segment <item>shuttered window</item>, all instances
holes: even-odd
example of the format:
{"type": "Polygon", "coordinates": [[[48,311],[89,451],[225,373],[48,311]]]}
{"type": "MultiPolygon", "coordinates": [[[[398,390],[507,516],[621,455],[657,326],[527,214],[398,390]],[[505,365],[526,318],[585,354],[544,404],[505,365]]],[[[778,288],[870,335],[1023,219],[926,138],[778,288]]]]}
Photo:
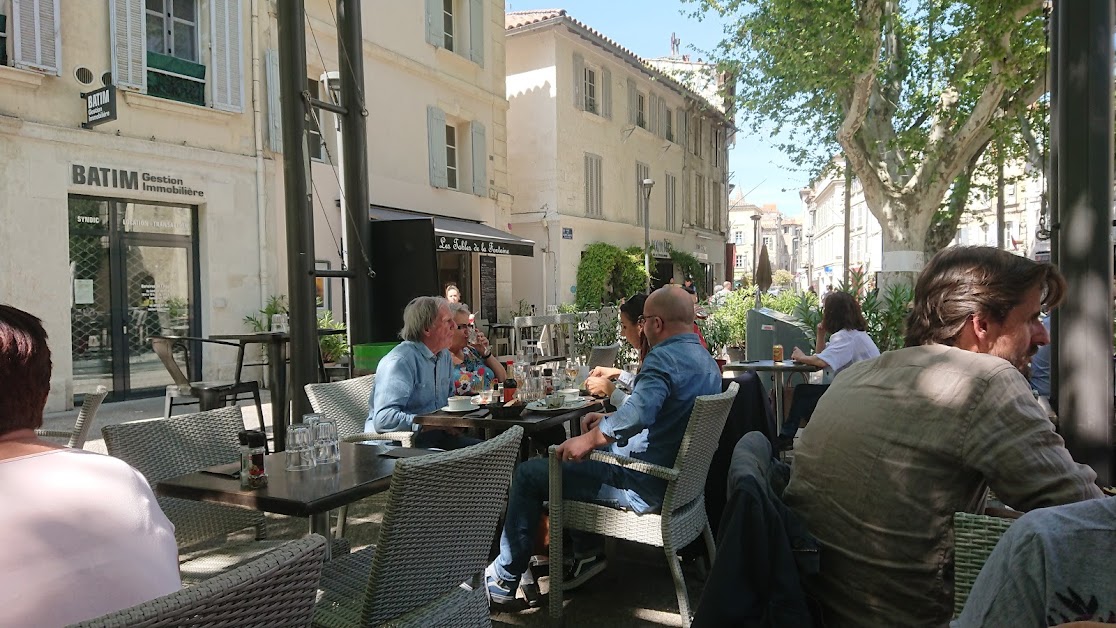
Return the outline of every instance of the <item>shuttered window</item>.
{"type": "Polygon", "coordinates": [[[59,75],[61,66],[61,29],[59,21],[59,0],[12,0],[12,20],[11,25],[13,56],[13,65],[18,68],[59,75]]]}
{"type": "Polygon", "coordinates": [[[426,41],[433,46],[454,52],[476,63],[480,66],[484,66],[485,31],[484,0],[425,0],[426,24],[426,41]]]}
{"type": "Polygon", "coordinates": [[[675,176],[670,174],[665,174],[665,196],[664,201],[665,205],[666,221],[665,228],[669,231],[677,231],[676,213],[677,207],[677,180],[675,176]]]}
{"type": "Polygon", "coordinates": [[[702,228],[706,227],[706,184],[705,177],[699,174],[695,174],[694,181],[694,191],[695,195],[694,216],[696,226],[702,228]]]}
{"type": "Polygon", "coordinates": [[[585,194],[586,216],[601,217],[603,212],[602,191],[603,186],[602,171],[602,158],[596,154],[586,153],[584,162],[585,168],[585,194]]]}
{"type": "Polygon", "coordinates": [[[635,176],[636,200],[635,207],[637,208],[636,217],[636,225],[641,226],[644,224],[644,219],[645,215],[649,216],[649,202],[648,191],[643,182],[650,177],[649,165],[636,162],[635,176]]]}
{"type": "Polygon", "coordinates": [[[447,187],[451,189],[458,189],[458,153],[457,130],[455,126],[447,124],[445,127],[445,144],[444,148],[445,152],[446,174],[447,187]]]}
{"type": "Polygon", "coordinates": [[[212,8],[211,25],[212,59],[212,95],[214,108],[228,111],[241,112],[244,106],[243,74],[242,67],[243,50],[242,41],[241,0],[211,0],[210,4],[212,8]]]}

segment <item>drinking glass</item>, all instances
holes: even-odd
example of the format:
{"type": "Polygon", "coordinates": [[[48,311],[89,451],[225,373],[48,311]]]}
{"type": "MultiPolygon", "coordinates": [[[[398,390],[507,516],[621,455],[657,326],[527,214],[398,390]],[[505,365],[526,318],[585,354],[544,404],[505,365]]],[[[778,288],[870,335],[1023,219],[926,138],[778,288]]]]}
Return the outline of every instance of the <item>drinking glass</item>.
{"type": "Polygon", "coordinates": [[[295,424],[290,426],[287,433],[286,456],[286,471],[300,471],[310,469],[315,466],[314,445],[314,436],[307,424],[295,424]]]}
{"type": "Polygon", "coordinates": [[[630,362],[625,365],[625,370],[634,377],[638,373],[639,367],[639,362],[630,362]]]}
{"type": "Polygon", "coordinates": [[[569,359],[566,363],[564,372],[567,380],[568,386],[575,387],[577,382],[577,378],[579,373],[579,366],[576,359],[569,359]]]}
{"type": "Polygon", "coordinates": [[[289,332],[289,318],[287,314],[273,314],[271,321],[271,332],[289,332]]]}
{"type": "Polygon", "coordinates": [[[330,420],[322,419],[316,423],[313,429],[314,441],[314,458],[317,465],[325,465],[339,462],[340,454],[338,436],[336,424],[330,420]]]}
{"type": "Polygon", "coordinates": [[[307,413],[302,416],[302,423],[307,426],[308,426],[312,434],[315,434],[316,425],[324,420],[324,414],[315,412],[313,413],[307,413]]]}

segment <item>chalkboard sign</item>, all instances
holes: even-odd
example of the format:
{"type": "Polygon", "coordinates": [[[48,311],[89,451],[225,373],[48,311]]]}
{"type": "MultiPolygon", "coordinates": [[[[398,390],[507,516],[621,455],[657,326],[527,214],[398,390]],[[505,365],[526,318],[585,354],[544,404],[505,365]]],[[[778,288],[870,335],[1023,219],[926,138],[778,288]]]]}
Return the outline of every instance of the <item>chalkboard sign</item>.
{"type": "Polygon", "coordinates": [[[497,287],[496,258],[492,256],[479,256],[480,272],[480,308],[479,317],[494,322],[497,316],[497,300],[496,293],[497,287]]]}

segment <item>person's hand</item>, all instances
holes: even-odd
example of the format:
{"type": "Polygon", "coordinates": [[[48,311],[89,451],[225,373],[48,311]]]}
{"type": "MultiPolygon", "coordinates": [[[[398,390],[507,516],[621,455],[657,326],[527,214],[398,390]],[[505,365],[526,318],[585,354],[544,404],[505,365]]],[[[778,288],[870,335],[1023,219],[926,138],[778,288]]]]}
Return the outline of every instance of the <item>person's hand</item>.
{"type": "Polygon", "coordinates": [[[480,354],[482,356],[489,354],[490,350],[490,345],[489,341],[483,332],[476,330],[476,340],[472,345],[480,354]]]}
{"type": "Polygon", "coordinates": [[[620,375],[622,371],[620,369],[616,368],[601,366],[593,368],[589,373],[590,377],[606,378],[612,380],[617,379],[620,375]]]}
{"type": "Polygon", "coordinates": [[[596,427],[603,419],[606,415],[602,413],[594,412],[585,414],[581,419],[582,432],[585,433],[590,431],[596,427]]]}
{"type": "Polygon", "coordinates": [[[794,348],[791,354],[791,359],[797,362],[801,362],[807,357],[805,353],[798,347],[794,347],[794,348]]]}
{"type": "Polygon", "coordinates": [[[603,377],[591,377],[586,380],[585,385],[586,389],[593,395],[597,397],[609,397],[615,389],[615,384],[610,380],[603,377]]]}
{"type": "Polygon", "coordinates": [[[579,462],[584,460],[594,449],[594,441],[591,433],[584,433],[583,435],[568,439],[561,444],[553,454],[561,461],[568,461],[579,462]]]}
{"type": "Polygon", "coordinates": [[[825,327],[823,322],[819,322],[816,328],[817,336],[819,338],[823,338],[827,335],[827,331],[825,327]]]}

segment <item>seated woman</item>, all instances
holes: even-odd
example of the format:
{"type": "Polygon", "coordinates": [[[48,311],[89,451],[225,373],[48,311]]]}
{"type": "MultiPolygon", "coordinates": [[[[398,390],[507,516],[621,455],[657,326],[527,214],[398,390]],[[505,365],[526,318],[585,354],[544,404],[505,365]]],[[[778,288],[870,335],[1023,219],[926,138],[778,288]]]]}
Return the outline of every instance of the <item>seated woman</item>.
{"type": "Polygon", "coordinates": [[[835,375],[852,364],[880,356],[880,351],[866,331],[867,324],[856,298],[847,292],[833,291],[825,298],[823,305],[822,322],[818,324],[815,355],[807,355],[796,346],[790,356],[794,361],[811,365],[824,369],[822,385],[803,384],[795,387],[793,397],[788,395],[785,407],[792,410],[780,433],[780,440],[787,444],[794,436],[802,419],[808,419],[813,409],[835,375]],[[827,342],[826,337],[830,330],[836,330],[827,342]],[[797,402],[797,406],[791,403],[792,399],[797,402]]]}
{"type": "Polygon", "coordinates": [[[496,356],[492,355],[489,342],[485,335],[476,329],[470,319],[471,314],[467,305],[459,303],[450,303],[450,309],[456,325],[452,342],[449,349],[455,370],[453,395],[464,395],[477,390],[489,390],[493,382],[502,382],[507,376],[505,369],[496,356]],[[470,341],[470,336],[475,333],[474,339],[470,341]]]}
{"type": "Polygon", "coordinates": [[[60,626],[87,620],[174,592],[181,588],[174,528],[160,508],[145,477],[120,459],[81,450],[68,449],[36,438],[35,429],[42,426],[44,406],[50,389],[51,361],[46,334],[39,319],[21,310],[0,304],[0,430],[0,529],[7,540],[0,552],[0,626],[60,626]]]}
{"type": "MultiPolygon", "coordinates": [[[[616,380],[630,391],[634,384],[635,374],[614,367],[598,366],[591,370],[585,384],[588,391],[595,396],[610,398],[610,403],[618,409],[629,395],[614,383],[616,380]]],[[[647,296],[643,294],[638,294],[629,298],[620,308],[620,329],[622,337],[639,352],[639,360],[641,364],[649,349],[649,345],[642,333],[640,321],[647,296]]]]}

